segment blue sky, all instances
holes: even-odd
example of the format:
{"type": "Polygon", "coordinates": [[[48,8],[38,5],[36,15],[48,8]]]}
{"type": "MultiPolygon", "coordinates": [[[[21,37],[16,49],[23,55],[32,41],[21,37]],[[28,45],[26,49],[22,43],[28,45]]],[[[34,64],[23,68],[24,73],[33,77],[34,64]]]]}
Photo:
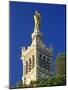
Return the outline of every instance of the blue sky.
{"type": "Polygon", "coordinates": [[[26,46],[26,47],[31,44],[31,35],[34,29],[34,21],[33,17],[36,10],[38,10],[40,12],[41,16],[41,24],[40,31],[41,31],[43,35],[43,39],[46,46],[49,47],[50,44],[54,45],[53,46],[53,59],[54,57],[53,63],[55,60],[55,58],[58,53],[61,53],[65,51],[65,40],[66,36],[65,38],[66,30],[66,6],[64,5],[48,4],[31,3],[15,2],[10,2],[10,63],[9,68],[10,66],[10,73],[9,71],[10,77],[10,85],[14,87],[15,87],[17,82],[21,80],[22,76],[23,67],[21,59],[20,60],[21,54],[21,47],[26,46]]]}

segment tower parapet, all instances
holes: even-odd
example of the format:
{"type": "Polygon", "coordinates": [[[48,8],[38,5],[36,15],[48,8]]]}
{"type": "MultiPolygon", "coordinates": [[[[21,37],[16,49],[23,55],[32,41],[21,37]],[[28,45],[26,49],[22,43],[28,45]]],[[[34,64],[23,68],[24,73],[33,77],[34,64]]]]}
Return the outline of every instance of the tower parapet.
{"type": "Polygon", "coordinates": [[[22,53],[26,51],[26,47],[22,47],[22,53]]]}

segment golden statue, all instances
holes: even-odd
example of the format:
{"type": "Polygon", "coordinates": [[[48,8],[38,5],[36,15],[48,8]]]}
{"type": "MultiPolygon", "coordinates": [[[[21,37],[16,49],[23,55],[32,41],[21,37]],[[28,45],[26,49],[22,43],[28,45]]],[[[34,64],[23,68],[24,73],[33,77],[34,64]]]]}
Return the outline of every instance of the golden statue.
{"type": "Polygon", "coordinates": [[[35,23],[35,29],[38,30],[39,30],[40,26],[40,13],[37,11],[35,11],[34,19],[35,23]]]}

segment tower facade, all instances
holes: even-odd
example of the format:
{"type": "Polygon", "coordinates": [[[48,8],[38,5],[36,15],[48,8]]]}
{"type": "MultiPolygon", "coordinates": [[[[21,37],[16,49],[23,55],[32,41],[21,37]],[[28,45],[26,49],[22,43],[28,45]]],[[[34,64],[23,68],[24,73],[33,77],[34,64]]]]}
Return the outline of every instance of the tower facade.
{"type": "Polygon", "coordinates": [[[40,31],[40,26],[41,16],[39,12],[35,11],[34,18],[35,23],[34,32],[32,34],[32,42],[30,46],[29,45],[27,49],[24,47],[22,47],[21,52],[22,50],[21,59],[23,63],[23,74],[22,81],[23,79],[23,84],[29,85],[31,81],[35,81],[39,79],[40,79],[48,78],[50,75],[50,69],[51,67],[50,66],[52,57],[52,53],[51,49],[46,47],[43,42],[42,33],[40,31]]]}

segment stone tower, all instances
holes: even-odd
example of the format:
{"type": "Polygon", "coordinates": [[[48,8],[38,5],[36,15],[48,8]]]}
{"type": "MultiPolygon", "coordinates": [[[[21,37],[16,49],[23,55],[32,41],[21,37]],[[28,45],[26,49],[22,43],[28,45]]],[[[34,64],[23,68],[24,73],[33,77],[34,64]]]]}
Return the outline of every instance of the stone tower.
{"type": "Polygon", "coordinates": [[[23,63],[23,74],[22,81],[23,79],[23,84],[29,85],[31,81],[36,81],[38,79],[44,78],[42,79],[47,78],[50,76],[50,67],[52,56],[52,50],[51,49],[46,47],[43,42],[42,33],[40,31],[40,26],[41,16],[39,12],[37,11],[35,11],[34,18],[35,23],[34,32],[32,34],[32,42],[30,46],[29,45],[27,49],[24,47],[22,47],[22,50],[21,59],[23,63]]]}

